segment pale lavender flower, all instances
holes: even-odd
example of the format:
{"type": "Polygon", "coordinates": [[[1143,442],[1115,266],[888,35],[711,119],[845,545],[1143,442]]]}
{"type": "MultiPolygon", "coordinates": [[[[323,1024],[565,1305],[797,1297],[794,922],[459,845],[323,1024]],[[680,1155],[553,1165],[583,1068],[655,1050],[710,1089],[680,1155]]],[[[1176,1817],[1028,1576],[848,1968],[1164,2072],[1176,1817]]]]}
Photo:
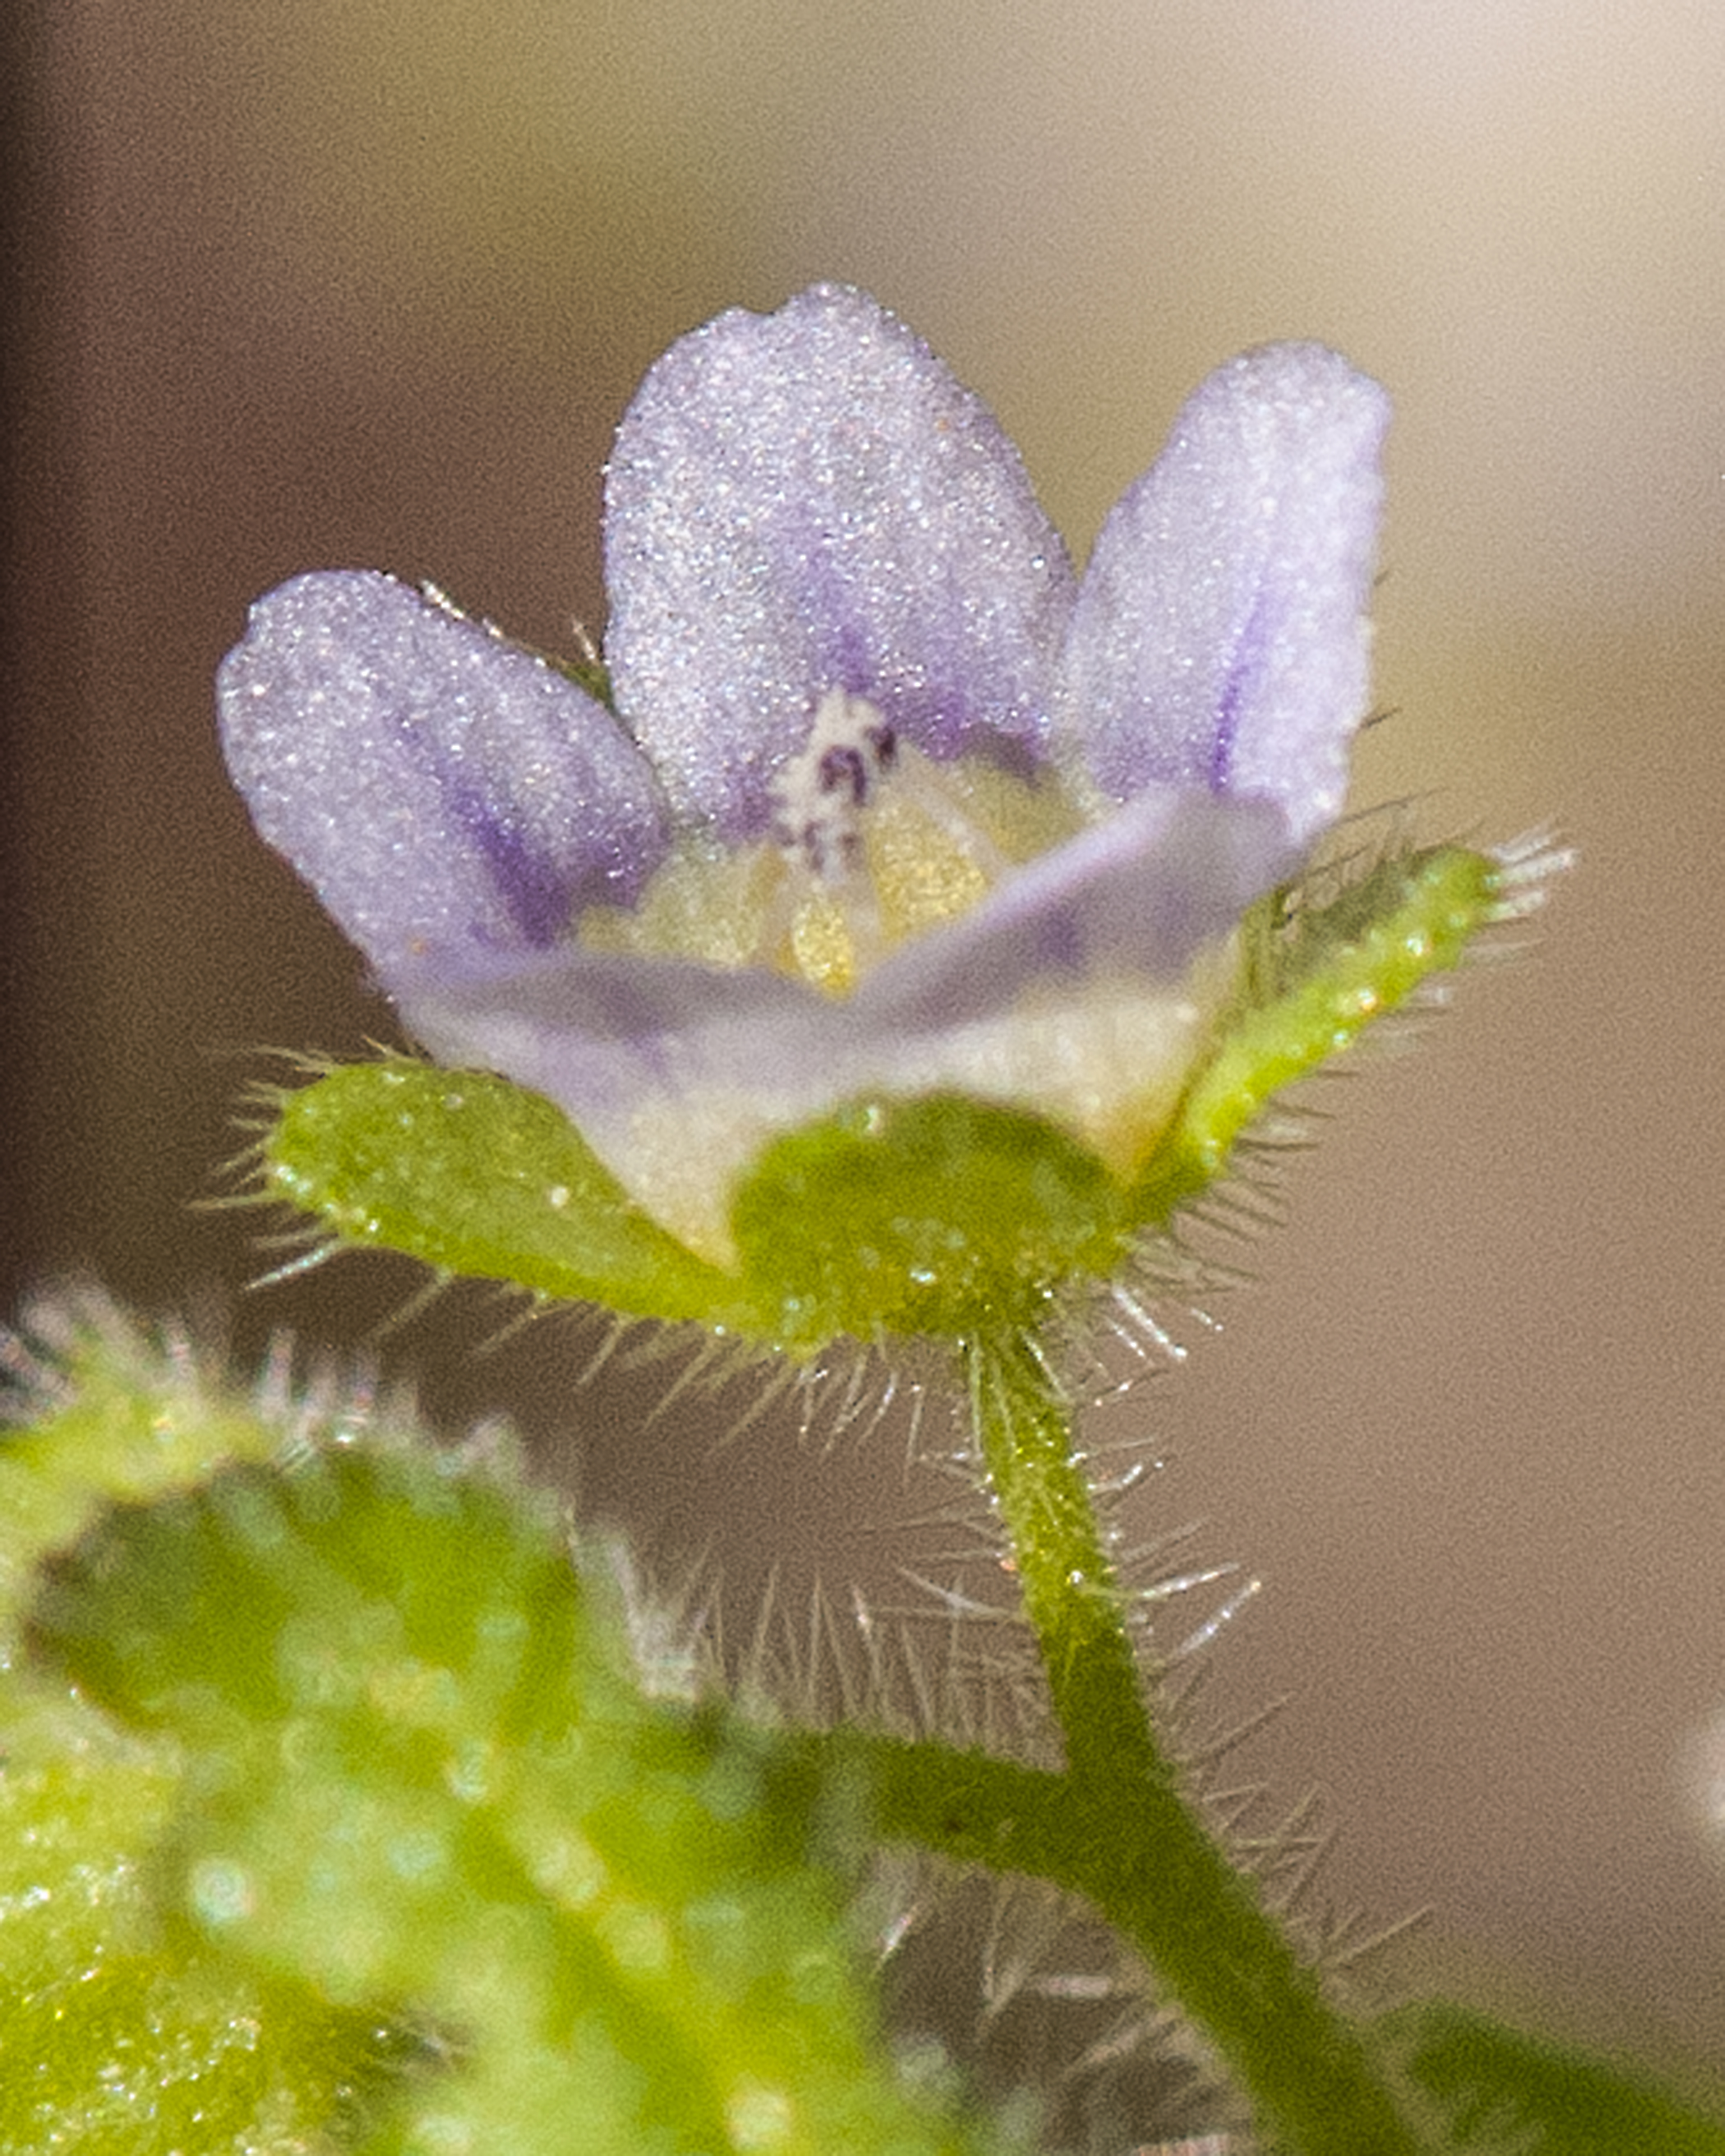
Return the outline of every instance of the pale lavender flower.
{"type": "Polygon", "coordinates": [[[898,321],[852,290],[817,285],[769,317],[731,311],[679,342],[651,369],[621,428],[608,474],[606,533],[613,714],[572,677],[444,603],[371,572],[303,576],[262,599],[219,679],[227,757],[262,834],[303,873],[366,955],[409,1029],[444,1062],[497,1070],[556,1100],[628,1189],[696,1250],[726,1258],[729,1188],[765,1137],[860,1096],[954,1090],[1045,1113],[1127,1174],[1150,1149],[1230,990],[1229,935],[1251,901],[1294,872],[1343,803],[1350,741],[1367,706],[1367,624],[1387,403],[1378,388],[1318,346],[1273,346],[1235,359],[1189,401],[1163,455],[1116,506],[1081,581],[993,417],[898,321]]]}

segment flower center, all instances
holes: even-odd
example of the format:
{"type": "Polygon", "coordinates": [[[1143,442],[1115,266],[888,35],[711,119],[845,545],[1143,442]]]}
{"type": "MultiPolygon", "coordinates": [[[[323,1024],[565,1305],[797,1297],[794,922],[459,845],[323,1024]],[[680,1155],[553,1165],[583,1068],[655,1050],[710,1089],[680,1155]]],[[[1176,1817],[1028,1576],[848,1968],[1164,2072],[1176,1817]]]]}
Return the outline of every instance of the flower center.
{"type": "Polygon", "coordinates": [[[973,908],[1006,872],[1072,836],[1088,819],[1051,770],[1025,780],[978,756],[937,764],[902,738],[869,701],[834,688],[819,702],[804,747],[773,778],[772,838],[741,849],[723,849],[691,834],[678,843],[634,909],[592,908],[578,922],[580,941],[594,949],[685,957],[721,967],[765,965],[786,972],[835,997],[848,994],[868,970],[899,944],[973,908]]]}

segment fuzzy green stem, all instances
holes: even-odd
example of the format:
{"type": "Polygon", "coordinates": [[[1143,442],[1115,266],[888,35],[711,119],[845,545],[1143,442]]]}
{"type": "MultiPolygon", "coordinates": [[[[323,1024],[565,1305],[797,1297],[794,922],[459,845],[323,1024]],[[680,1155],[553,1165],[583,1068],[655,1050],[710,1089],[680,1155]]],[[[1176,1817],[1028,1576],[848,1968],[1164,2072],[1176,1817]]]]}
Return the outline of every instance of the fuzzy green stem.
{"type": "Polygon", "coordinates": [[[1418,2156],[1423,2146],[1355,2031],[1336,2014],[1263,1906],[1252,1881],[1235,1870],[1187,1804],[1150,1718],[1122,1597],[1074,1441],[1071,1411],[1026,1334],[976,1336],[963,1348],[976,1436],[1017,1566],[1025,1612],[1038,1641],[1066,1753],[1069,1813],[1064,1871],[1141,1949],[1173,1996],[1209,2036],[1251,2099],[1264,2139],[1294,2156],[1418,2156]]]}

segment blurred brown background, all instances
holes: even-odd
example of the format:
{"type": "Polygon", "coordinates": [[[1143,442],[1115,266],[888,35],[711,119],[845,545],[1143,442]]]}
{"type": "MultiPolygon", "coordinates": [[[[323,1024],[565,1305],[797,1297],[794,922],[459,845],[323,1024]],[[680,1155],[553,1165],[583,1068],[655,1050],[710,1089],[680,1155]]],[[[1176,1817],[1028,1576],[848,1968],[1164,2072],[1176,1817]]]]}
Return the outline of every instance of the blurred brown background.
{"type": "MultiPolygon", "coordinates": [[[[253,595],[300,567],[368,563],[434,579],[532,643],[567,648],[570,616],[602,620],[596,522],[608,434],[651,356],[721,305],[770,306],[816,275],[860,282],[909,318],[1016,434],[1050,512],[1081,552],[1195,380],[1238,346],[1274,335],[1322,336],[1383,377],[1397,398],[1378,686],[1395,715],[1365,746],[1358,798],[1421,793],[1428,829],[1505,836],[1553,817],[1583,855],[1531,962],[1477,974],[1420,1052],[1329,1092],[1336,1127],[1293,1177],[1291,1224],[1248,1254],[1262,1285],[1229,1299],[1222,1337],[1106,1419],[1175,1455],[1138,1507],[1143,1535],[1208,1515],[1204,1550],[1245,1560],[1266,1590],[1209,1661],[1217,1713],[1291,1698],[1248,1763],[1286,1801],[1318,1784],[1340,1830],[1329,1892],[1385,1917],[1435,1907],[1411,1964],[1560,2002],[1578,2025],[1725,2055],[1725,1744],[1710,1795],[1704,1733],[1725,1723],[1725,1447],[1719,1058],[1725,748],[1725,13],[1712,1],[1466,0],[933,0],[834,8],[798,0],[22,0],[15,22],[18,388],[9,792],[9,1290],[82,1263],[150,1308],[258,1270],[246,1220],[198,1211],[258,1044],[347,1051],[389,1024],[311,900],[254,840],[218,765],[209,681],[253,595]]],[[[916,1537],[856,1527],[921,1510],[895,1438],[824,1461],[769,1420],[716,1454],[711,1413],[640,1425],[662,1372],[576,1385],[586,1335],[556,1321],[472,1363],[461,1342],[499,1321],[471,1297],[402,1328],[386,1349],[454,1419],[499,1401],[569,1455],[590,1505],[723,1566],[739,1625],[768,1562],[791,1608],[810,1573],[882,1581],[916,1537]]],[[[411,1274],[372,1260],[242,1301],[244,1342],[280,1323],[353,1342],[404,1300],[411,1274]]]]}

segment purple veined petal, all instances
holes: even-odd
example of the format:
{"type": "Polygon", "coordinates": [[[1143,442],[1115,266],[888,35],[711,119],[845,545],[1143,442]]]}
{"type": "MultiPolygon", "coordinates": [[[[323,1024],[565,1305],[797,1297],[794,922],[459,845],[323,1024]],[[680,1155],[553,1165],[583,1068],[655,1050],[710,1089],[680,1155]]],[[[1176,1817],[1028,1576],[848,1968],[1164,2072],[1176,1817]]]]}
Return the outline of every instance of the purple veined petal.
{"type": "Polygon", "coordinates": [[[862,982],[849,1008],[882,1040],[917,1041],[1022,1007],[1026,998],[1057,998],[1089,982],[1107,979],[1153,991],[1181,984],[1203,949],[1229,936],[1250,904],[1296,869],[1302,855],[1280,809],[1271,802],[1229,799],[1195,789],[1152,787],[1104,820],[1010,875],[970,913],[906,945],[862,982]]]}
{"type": "MultiPolygon", "coordinates": [[[[592,952],[577,945],[468,966],[413,965],[395,983],[403,1021],[441,1062],[496,1070],[557,1101],[618,1178],[670,1229],[716,1263],[728,1259],[730,1191],[767,1138],[870,1091],[911,1096],[947,1088],[1050,1115],[1127,1172],[1137,1161],[1145,1104],[1173,1106],[1214,1013],[1199,979],[1206,951],[1221,947],[1246,905],[1292,867],[1300,853],[1274,805],[1158,788],[1003,883],[976,911],[906,946],[880,965],[848,1001],[833,1001],[785,975],[592,952]]],[[[1210,982],[1219,991],[1233,977],[1224,965],[1210,982]]]]}
{"type": "Polygon", "coordinates": [[[660,770],[680,817],[709,824],[728,841],[761,834],[770,823],[772,775],[802,747],[817,705],[834,688],[865,697],[906,737],[938,760],[990,743],[1022,765],[1045,755],[1055,670],[1072,601],[1073,576],[1061,542],[1040,511],[1016,452],[987,410],[906,327],[860,292],[819,285],[767,317],[733,310],[680,341],[652,367],[623,423],[608,475],[606,547],[611,613],[605,645],[619,710],[660,770]]]}
{"type": "Polygon", "coordinates": [[[1383,390],[1323,346],[1291,343],[1248,352],[1214,373],[1185,405],[1163,456],[1123,496],[1106,521],[1081,588],[1061,673],[1060,717],[1104,790],[1122,800],[1147,784],[1170,783],[1280,802],[1296,835],[1307,840],[1338,814],[1346,793],[1348,746],[1368,705],[1368,598],[1382,490],[1378,457],[1389,411],[1383,390]]]}
{"type": "Polygon", "coordinates": [[[906,947],[864,982],[850,1004],[856,1059],[881,1090],[903,1095],[947,1089],[1041,1114],[1079,1138],[1122,1178],[1137,1173],[1165,1127],[1239,978],[1233,933],[1248,905],[1296,869],[1302,854],[1275,803],[1217,798],[1197,790],[1155,788],[999,886],[975,911],[906,947]]]}
{"type": "Polygon", "coordinates": [[[550,945],[581,906],[632,902],[665,850],[665,808],[648,765],[608,711],[552,665],[439,601],[376,572],[336,572],[295,578],[253,607],[246,637],[225,659],[218,678],[218,706],[228,764],[262,835],[295,866],[388,982],[401,963],[425,951],[526,950],[550,945]]]}

